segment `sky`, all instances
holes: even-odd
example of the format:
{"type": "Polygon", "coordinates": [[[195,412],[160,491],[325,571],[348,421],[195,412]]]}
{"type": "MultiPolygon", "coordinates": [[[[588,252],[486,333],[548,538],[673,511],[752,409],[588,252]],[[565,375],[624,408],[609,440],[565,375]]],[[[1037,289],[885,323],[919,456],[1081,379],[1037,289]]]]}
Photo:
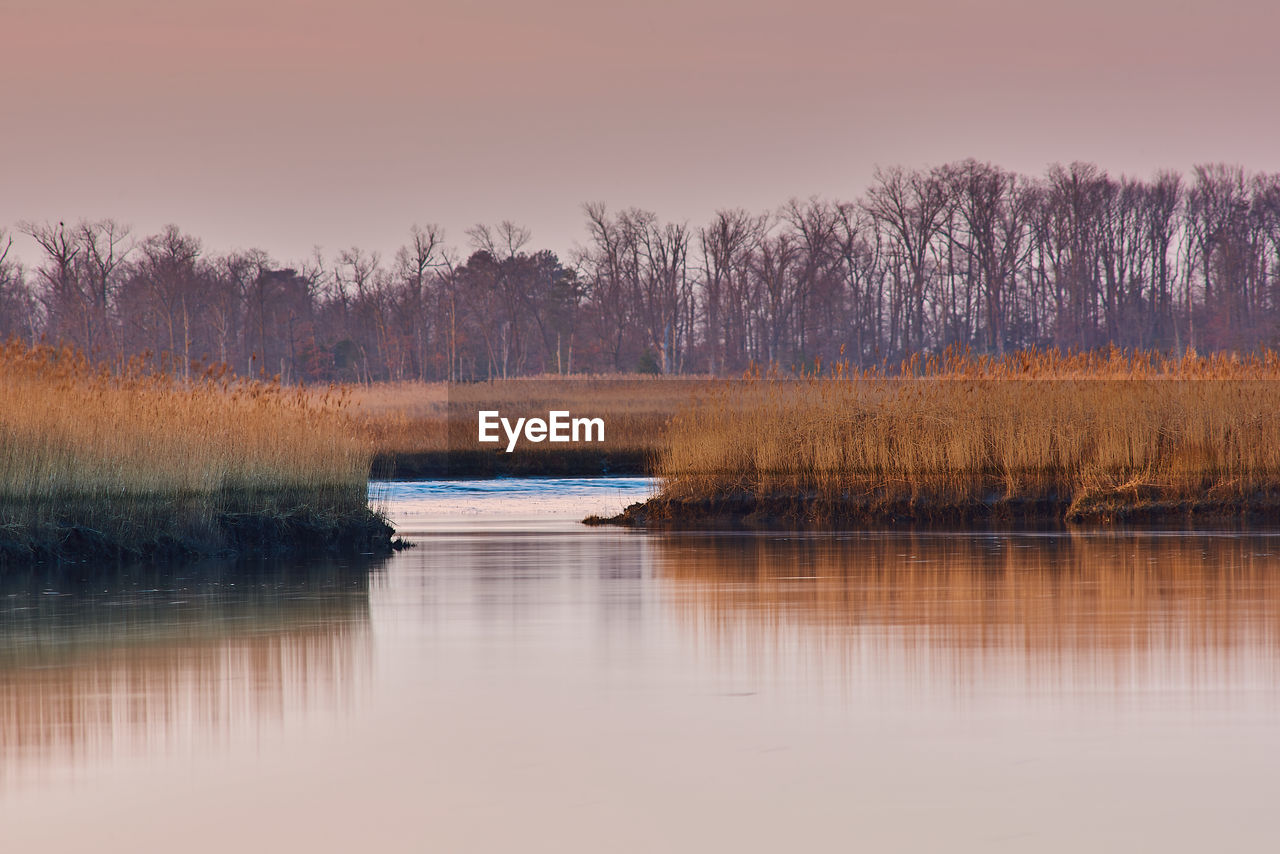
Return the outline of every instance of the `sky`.
{"type": "MultiPolygon", "coordinates": [[[[876,2],[492,0],[0,0],[0,229],[20,222],[116,218],[143,235],[174,222],[216,251],[257,247],[285,263],[356,246],[391,256],[415,223],[443,225],[448,242],[465,251],[471,225],[511,220],[531,228],[534,244],[567,255],[584,237],[582,203],[651,209],[664,219],[702,224],[720,208],[773,209],[792,197],[857,198],[879,165],[928,166],[971,157],[1037,175],[1050,163],[1086,160],[1132,176],[1223,160],[1255,170],[1280,171],[1280,4],[1270,0],[1073,0],[882,0],[876,2]]],[[[14,245],[26,262],[36,261],[35,246],[22,237],[14,245]]]]}

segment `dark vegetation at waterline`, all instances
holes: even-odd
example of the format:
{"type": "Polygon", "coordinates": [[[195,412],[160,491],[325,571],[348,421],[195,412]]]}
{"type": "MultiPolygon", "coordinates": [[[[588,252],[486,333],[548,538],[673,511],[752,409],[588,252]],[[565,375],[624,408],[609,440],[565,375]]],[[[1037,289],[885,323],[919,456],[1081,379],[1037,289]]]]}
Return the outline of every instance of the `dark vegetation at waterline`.
{"type": "Polygon", "coordinates": [[[1241,498],[1168,501],[1112,498],[1085,505],[1052,498],[1030,500],[994,498],[984,501],[944,503],[921,500],[914,501],[834,500],[812,495],[781,494],[769,496],[739,493],[704,499],[669,499],[660,496],[628,507],[616,517],[588,516],[584,524],[677,529],[804,529],[835,530],[874,527],[940,528],[959,526],[974,528],[1058,527],[1064,524],[1105,525],[1117,524],[1209,526],[1236,525],[1280,525],[1280,493],[1259,494],[1241,498]]]}
{"type": "Polygon", "coordinates": [[[339,392],[319,395],[274,384],[237,380],[215,371],[197,378],[152,372],[137,366],[115,373],[96,368],[75,352],[28,347],[13,341],[0,350],[0,568],[34,562],[186,557],[215,554],[386,552],[393,547],[391,528],[367,503],[367,480],[372,450],[347,413],[347,398],[339,392]]]}
{"type": "Polygon", "coordinates": [[[546,451],[519,449],[509,454],[500,450],[423,451],[375,456],[372,469],[374,477],[390,479],[460,479],[506,477],[597,477],[644,476],[651,473],[653,461],[651,451],[631,449],[601,451],[571,448],[546,451]]]}
{"type": "Polygon", "coordinates": [[[35,645],[41,653],[72,648],[75,630],[89,625],[85,647],[100,650],[105,630],[141,639],[216,636],[226,629],[236,634],[293,613],[301,614],[300,624],[317,625],[315,611],[333,607],[352,612],[349,619],[367,618],[369,576],[385,564],[386,556],[356,554],[352,555],[323,555],[208,557],[172,562],[153,560],[14,566],[0,576],[0,650],[13,654],[45,633],[51,642],[35,645]],[[193,621],[209,627],[193,631],[193,621]]]}
{"type": "Polygon", "coordinates": [[[655,465],[662,482],[660,495],[608,521],[619,524],[680,527],[738,526],[831,527],[907,524],[1280,523],[1280,355],[1165,358],[1154,354],[1105,354],[1020,353],[998,360],[961,355],[906,365],[899,377],[837,369],[834,376],[796,382],[759,378],[724,384],[674,418],[655,465]]]}
{"type": "Polygon", "coordinates": [[[11,522],[0,528],[0,572],[15,565],[35,563],[90,563],[143,561],[170,561],[212,556],[274,556],[304,554],[373,555],[387,554],[401,545],[387,521],[369,507],[355,508],[346,513],[316,512],[301,506],[291,510],[218,511],[211,516],[206,508],[180,506],[142,518],[132,512],[127,517],[107,518],[100,512],[77,513],[73,502],[67,510],[42,518],[25,510],[5,512],[5,519],[26,517],[25,525],[11,522]]]}
{"type": "Polygon", "coordinates": [[[479,478],[509,476],[577,477],[650,475],[671,417],[719,381],[698,378],[635,378],[615,377],[527,378],[463,384],[427,383],[399,383],[349,387],[352,410],[360,430],[367,434],[374,448],[373,478],[479,478]],[[551,410],[571,411],[576,416],[599,417],[605,421],[605,441],[572,443],[520,442],[510,454],[505,449],[506,441],[490,445],[477,441],[477,413],[482,410],[498,410],[506,417],[546,417],[551,410]]]}

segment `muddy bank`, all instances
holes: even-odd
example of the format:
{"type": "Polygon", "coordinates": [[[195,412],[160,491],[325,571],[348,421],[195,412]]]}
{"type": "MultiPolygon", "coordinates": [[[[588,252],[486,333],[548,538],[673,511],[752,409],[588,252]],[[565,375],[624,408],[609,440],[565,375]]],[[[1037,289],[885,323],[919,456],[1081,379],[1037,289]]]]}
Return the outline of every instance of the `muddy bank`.
{"type": "Polygon", "coordinates": [[[517,451],[510,453],[497,449],[475,449],[389,454],[375,456],[370,475],[376,479],[461,479],[507,477],[598,477],[647,476],[651,470],[651,453],[643,450],[593,450],[585,448],[572,448],[561,450],[517,451]]]}
{"type": "Polygon", "coordinates": [[[148,518],[145,525],[129,518],[83,523],[71,518],[52,518],[0,526],[0,573],[34,565],[58,565],[72,563],[96,563],[106,567],[126,561],[183,561],[210,557],[231,558],[284,557],[301,559],[336,556],[382,556],[404,546],[384,517],[367,508],[339,514],[306,510],[219,513],[211,517],[148,518]]]}
{"type": "Polygon", "coordinates": [[[985,501],[941,501],[903,500],[870,502],[856,499],[834,500],[826,496],[781,494],[763,495],[742,492],[695,499],[679,499],[661,496],[629,506],[619,515],[606,518],[594,516],[583,521],[587,524],[670,529],[854,529],[870,527],[921,526],[962,526],[966,527],[1096,525],[1136,524],[1158,526],[1280,525],[1280,493],[1261,494],[1245,498],[1182,500],[1134,500],[1115,495],[1065,501],[1052,496],[1034,499],[995,498],[985,501]]]}

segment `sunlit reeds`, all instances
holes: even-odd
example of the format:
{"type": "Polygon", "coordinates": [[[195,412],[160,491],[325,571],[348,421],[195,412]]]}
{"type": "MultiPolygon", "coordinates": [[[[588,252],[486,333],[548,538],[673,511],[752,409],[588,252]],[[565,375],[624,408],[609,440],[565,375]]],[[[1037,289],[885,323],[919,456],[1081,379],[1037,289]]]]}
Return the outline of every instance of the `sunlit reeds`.
{"type": "Polygon", "coordinates": [[[1132,513],[1145,508],[1274,506],[1280,489],[1280,355],[1163,358],[1154,354],[1062,354],[1019,353],[1000,359],[959,356],[905,364],[901,375],[837,370],[825,376],[798,380],[753,376],[711,390],[673,420],[657,462],[665,502],[699,502],[736,496],[750,501],[792,502],[794,515],[818,518],[884,513],[921,517],[1007,511],[1020,516],[1048,512],[1069,518],[1132,513]]]}
{"type": "Polygon", "coordinates": [[[366,484],[371,453],[368,441],[353,428],[342,393],[323,394],[234,378],[216,370],[194,380],[135,368],[112,372],[93,366],[76,353],[11,343],[0,349],[0,519],[5,541],[41,548],[41,539],[70,530],[122,544],[167,538],[214,543],[227,514],[297,514],[363,517],[366,512],[366,484]]]}
{"type": "MultiPolygon", "coordinates": [[[[497,410],[511,417],[545,417],[550,410],[566,410],[577,416],[602,417],[606,422],[605,441],[591,446],[589,451],[649,460],[657,453],[671,416],[717,382],[697,377],[641,378],[619,376],[535,377],[476,383],[392,383],[348,387],[354,415],[370,439],[380,460],[404,462],[418,455],[439,455],[475,452],[490,455],[502,450],[477,443],[477,413],[481,410],[497,410]]],[[[539,465],[555,465],[548,459],[582,451],[583,446],[523,443],[516,455],[528,458],[526,473],[539,474],[539,465]]]]}

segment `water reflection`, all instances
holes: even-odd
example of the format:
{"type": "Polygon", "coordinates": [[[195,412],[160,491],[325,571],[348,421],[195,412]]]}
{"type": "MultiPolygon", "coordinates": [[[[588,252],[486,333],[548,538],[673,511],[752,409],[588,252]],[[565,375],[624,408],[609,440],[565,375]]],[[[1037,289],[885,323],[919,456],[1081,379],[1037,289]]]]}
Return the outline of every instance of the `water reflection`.
{"type": "Polygon", "coordinates": [[[183,568],[180,578],[159,569],[129,568],[81,581],[71,570],[61,576],[42,574],[0,579],[0,784],[20,776],[74,773],[93,763],[139,755],[223,747],[238,735],[290,720],[309,708],[339,706],[350,698],[354,683],[369,671],[369,566],[332,563],[306,564],[206,562],[183,568]]]}
{"type": "Polygon", "coordinates": [[[679,619],[706,651],[758,678],[815,680],[834,676],[851,683],[959,696],[1013,692],[1066,697],[1082,703],[1158,701],[1170,692],[1275,692],[1280,674],[1280,536],[1113,533],[998,535],[881,534],[837,537],[679,536],[654,539],[654,564],[679,619]]]}
{"type": "Polygon", "coordinates": [[[11,581],[0,587],[0,823],[5,851],[119,850],[217,852],[230,850],[599,851],[1133,851],[1276,850],[1272,785],[1279,756],[1280,536],[1168,534],[722,536],[591,529],[523,502],[557,486],[519,484],[520,499],[463,485],[402,488],[428,534],[369,578],[351,570],[203,570],[175,583],[137,574],[100,583],[11,581]]]}

